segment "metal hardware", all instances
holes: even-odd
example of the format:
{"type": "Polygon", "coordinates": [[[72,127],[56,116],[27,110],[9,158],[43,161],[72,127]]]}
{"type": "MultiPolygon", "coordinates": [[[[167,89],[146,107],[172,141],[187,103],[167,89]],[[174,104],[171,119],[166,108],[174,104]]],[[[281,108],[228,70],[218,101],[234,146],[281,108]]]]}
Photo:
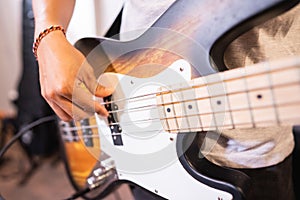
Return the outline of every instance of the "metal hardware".
{"type": "Polygon", "coordinates": [[[93,189],[100,186],[106,185],[118,179],[116,169],[114,160],[112,158],[108,158],[108,159],[102,161],[95,167],[90,176],[87,180],[88,187],[91,189],[93,189]]]}

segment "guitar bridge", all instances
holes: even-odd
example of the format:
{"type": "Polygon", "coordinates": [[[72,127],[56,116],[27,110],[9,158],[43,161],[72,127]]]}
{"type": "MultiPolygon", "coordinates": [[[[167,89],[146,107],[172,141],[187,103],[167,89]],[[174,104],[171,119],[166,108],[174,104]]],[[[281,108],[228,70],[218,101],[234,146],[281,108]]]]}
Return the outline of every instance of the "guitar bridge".
{"type": "Polygon", "coordinates": [[[116,170],[115,163],[112,158],[107,158],[107,159],[102,161],[96,165],[96,166],[89,177],[88,176],[87,183],[89,188],[92,189],[99,187],[104,190],[108,185],[117,180],[118,180],[118,178],[116,170]]]}

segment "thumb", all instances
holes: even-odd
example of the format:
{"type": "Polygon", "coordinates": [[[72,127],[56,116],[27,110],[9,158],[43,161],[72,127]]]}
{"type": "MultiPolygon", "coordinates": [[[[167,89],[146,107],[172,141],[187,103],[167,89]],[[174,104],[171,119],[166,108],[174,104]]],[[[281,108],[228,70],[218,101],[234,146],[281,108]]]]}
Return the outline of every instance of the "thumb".
{"type": "Polygon", "coordinates": [[[96,79],[93,68],[87,63],[84,63],[79,74],[79,76],[82,81],[89,91],[89,92],[98,97],[104,97],[109,95],[113,93],[113,89],[112,88],[108,88],[100,84],[99,83],[96,79]]]}

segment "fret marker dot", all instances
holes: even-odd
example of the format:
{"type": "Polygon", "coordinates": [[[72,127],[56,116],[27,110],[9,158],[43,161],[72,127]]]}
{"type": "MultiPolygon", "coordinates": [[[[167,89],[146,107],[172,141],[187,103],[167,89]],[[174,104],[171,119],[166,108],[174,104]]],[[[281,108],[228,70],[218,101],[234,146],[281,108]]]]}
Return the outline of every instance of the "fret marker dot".
{"type": "Polygon", "coordinates": [[[169,108],[167,108],[167,112],[169,112],[170,114],[171,110],[170,108],[169,108]]]}
{"type": "Polygon", "coordinates": [[[262,99],[262,95],[260,94],[258,94],[257,97],[257,99],[262,99]]]}
{"type": "Polygon", "coordinates": [[[192,109],[193,108],[192,105],[188,105],[188,109],[192,109]]]}
{"type": "Polygon", "coordinates": [[[217,101],[217,105],[221,105],[222,102],[219,100],[217,101]]]}

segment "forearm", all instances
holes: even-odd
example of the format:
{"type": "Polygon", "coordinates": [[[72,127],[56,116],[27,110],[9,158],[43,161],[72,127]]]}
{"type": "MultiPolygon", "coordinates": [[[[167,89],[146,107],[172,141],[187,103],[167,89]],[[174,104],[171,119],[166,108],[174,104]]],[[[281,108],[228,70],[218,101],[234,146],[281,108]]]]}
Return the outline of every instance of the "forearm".
{"type": "Polygon", "coordinates": [[[42,31],[46,28],[52,25],[62,25],[66,30],[72,16],[75,3],[75,0],[34,0],[32,1],[35,20],[35,36],[36,36],[42,31]]]}
{"type": "MultiPolygon", "coordinates": [[[[57,30],[49,32],[45,35],[42,38],[35,49],[38,49],[36,51],[39,65],[39,71],[41,90],[42,95],[55,112],[62,120],[67,121],[74,119],[76,120],[86,118],[94,114],[94,112],[105,116],[109,115],[106,110],[99,102],[93,100],[94,96],[103,97],[113,93],[111,91],[98,84],[96,77],[94,75],[93,68],[87,64],[83,65],[85,59],[84,55],[71,44],[66,38],[62,31],[57,30]],[[86,86],[85,88],[80,86],[81,82],[86,86]]],[[[33,0],[33,8],[35,20],[35,38],[37,38],[40,32],[53,25],[60,25],[66,30],[71,19],[75,3],[75,0],[33,0]]]]}

